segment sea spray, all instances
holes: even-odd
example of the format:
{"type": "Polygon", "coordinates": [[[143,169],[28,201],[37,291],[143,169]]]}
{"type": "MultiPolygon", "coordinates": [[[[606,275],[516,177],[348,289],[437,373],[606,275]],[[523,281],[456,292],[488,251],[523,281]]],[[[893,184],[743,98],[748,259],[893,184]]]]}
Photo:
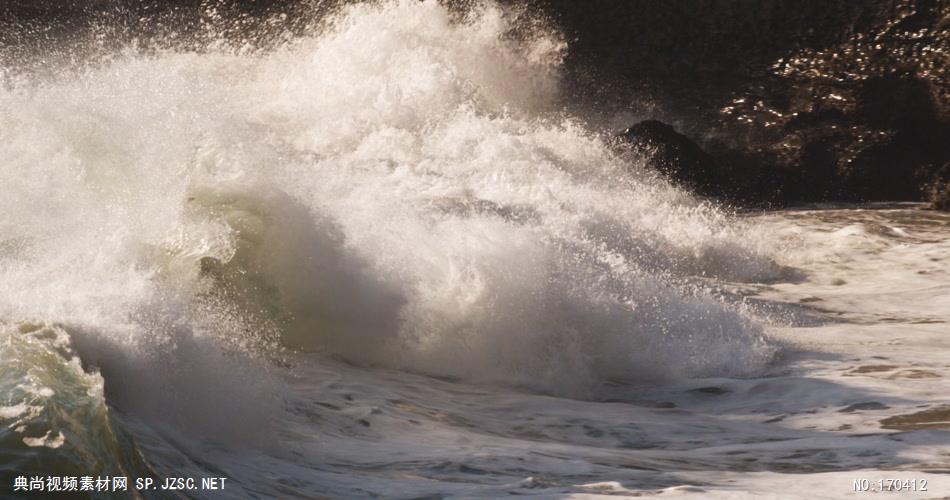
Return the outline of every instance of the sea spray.
{"type": "MultiPolygon", "coordinates": [[[[673,187],[643,168],[642,159],[622,156],[585,124],[561,112],[559,65],[565,46],[561,36],[538,29],[523,37],[509,36],[517,17],[492,4],[480,4],[460,18],[436,2],[398,1],[348,6],[317,31],[265,50],[233,49],[223,43],[197,51],[128,49],[52,78],[12,78],[0,92],[1,214],[0,313],[7,322],[40,319],[68,326],[80,357],[106,375],[106,390],[121,407],[180,423],[208,412],[182,409],[214,401],[237,410],[279,393],[266,373],[282,348],[322,352],[359,364],[523,386],[556,394],[586,396],[604,380],[646,381],[671,377],[751,375],[766,366],[774,351],[752,318],[706,292],[701,280],[718,277],[739,281],[766,276],[775,269],[749,230],[715,207],[673,187]],[[145,387],[157,388],[158,402],[145,404],[135,397],[145,387]]],[[[271,417],[254,411],[237,420],[264,427],[271,417]]]]}

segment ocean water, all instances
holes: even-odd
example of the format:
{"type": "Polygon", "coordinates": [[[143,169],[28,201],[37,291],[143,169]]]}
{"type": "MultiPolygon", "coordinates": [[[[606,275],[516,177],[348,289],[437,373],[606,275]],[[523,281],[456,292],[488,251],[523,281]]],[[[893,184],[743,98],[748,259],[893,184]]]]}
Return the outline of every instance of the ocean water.
{"type": "Polygon", "coordinates": [[[544,23],[485,2],[460,15],[432,1],[403,1],[347,6],[305,35],[265,49],[222,43],[199,50],[125,48],[41,74],[10,66],[0,71],[0,468],[5,492],[16,475],[228,478],[224,491],[141,491],[144,498],[443,498],[650,496],[838,498],[853,493],[853,479],[926,479],[925,499],[950,492],[950,393],[947,389],[950,306],[950,217],[912,204],[810,208],[738,215],[658,179],[645,158],[624,150],[597,124],[581,119],[565,105],[560,63],[570,44],[544,23]]]}

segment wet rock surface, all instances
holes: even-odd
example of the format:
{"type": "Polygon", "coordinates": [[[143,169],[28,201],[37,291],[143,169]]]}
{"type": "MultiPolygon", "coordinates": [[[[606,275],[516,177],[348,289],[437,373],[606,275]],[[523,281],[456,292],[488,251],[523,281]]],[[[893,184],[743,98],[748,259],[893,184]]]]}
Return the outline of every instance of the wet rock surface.
{"type": "MultiPolygon", "coordinates": [[[[730,0],[680,2],[539,0],[532,3],[548,10],[572,41],[568,62],[580,89],[577,95],[588,96],[608,113],[625,111],[641,119],[656,119],[671,124],[698,143],[718,164],[720,190],[733,189],[732,198],[771,204],[823,201],[933,200],[938,208],[946,205],[950,134],[950,2],[937,0],[881,0],[865,2],[834,1],[730,0]]],[[[668,173],[672,167],[662,165],[657,168],[668,173]]]]}
{"type": "Polygon", "coordinates": [[[749,205],[772,204],[783,184],[782,173],[763,169],[751,169],[746,165],[733,163],[711,156],[692,140],[668,124],[655,120],[646,120],[635,124],[623,131],[618,137],[622,148],[629,148],[639,156],[648,158],[647,164],[674,182],[703,196],[712,197],[731,203],[749,205]]]}
{"type": "Polygon", "coordinates": [[[689,138],[675,130],[671,125],[655,120],[646,120],[633,125],[620,134],[620,138],[641,154],[651,158],[651,164],[662,173],[679,182],[700,192],[715,195],[727,195],[721,178],[722,170],[714,159],[689,138]]]}

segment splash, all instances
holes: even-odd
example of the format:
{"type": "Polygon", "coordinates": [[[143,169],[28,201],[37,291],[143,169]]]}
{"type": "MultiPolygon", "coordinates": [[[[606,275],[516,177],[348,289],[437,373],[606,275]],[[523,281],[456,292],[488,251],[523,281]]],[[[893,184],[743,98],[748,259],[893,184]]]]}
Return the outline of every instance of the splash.
{"type": "MultiPolygon", "coordinates": [[[[402,1],[347,6],[313,33],[265,50],[231,49],[222,44],[200,50],[127,50],[51,79],[9,77],[0,94],[0,179],[6,194],[0,200],[0,317],[10,321],[36,319],[64,325],[84,362],[100,367],[117,401],[139,411],[193,421],[195,414],[141,401],[142,386],[161,394],[192,386],[180,406],[191,408],[208,394],[222,394],[217,403],[274,397],[265,373],[285,348],[320,351],[355,362],[482,381],[518,384],[558,394],[580,394],[606,379],[647,380],[669,377],[750,374],[764,367],[774,350],[746,313],[717,299],[701,283],[712,278],[743,280],[767,276],[774,268],[748,230],[717,209],[667,184],[643,168],[642,159],[620,156],[588,126],[562,112],[558,71],[566,46],[559,36],[493,4],[480,4],[461,16],[434,1],[402,1]]],[[[266,425],[267,415],[245,414],[235,435],[266,425]]]]}

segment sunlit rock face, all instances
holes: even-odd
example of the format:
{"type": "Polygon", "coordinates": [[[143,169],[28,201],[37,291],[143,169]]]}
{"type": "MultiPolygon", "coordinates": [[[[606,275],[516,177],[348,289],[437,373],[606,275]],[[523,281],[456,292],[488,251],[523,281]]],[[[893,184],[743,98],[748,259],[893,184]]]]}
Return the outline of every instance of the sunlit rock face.
{"type": "Polygon", "coordinates": [[[947,76],[950,47],[950,2],[920,0],[857,2],[840,1],[600,2],[596,6],[559,0],[540,0],[573,41],[569,60],[578,80],[596,88],[578,94],[595,97],[605,108],[625,107],[634,117],[620,127],[641,119],[656,118],[672,124],[696,140],[726,168],[733,170],[738,189],[745,199],[774,203],[827,200],[915,200],[928,195],[928,187],[946,180],[947,150],[941,139],[950,135],[950,96],[947,76]]]}
{"type": "Polygon", "coordinates": [[[926,186],[945,179],[944,167],[950,158],[942,140],[950,134],[950,96],[947,85],[947,61],[950,56],[950,32],[948,28],[949,4],[899,3],[889,18],[878,26],[850,34],[845,41],[820,49],[806,48],[776,60],[765,79],[775,93],[771,96],[740,95],[722,109],[725,125],[735,132],[733,137],[747,137],[750,145],[760,145],[785,168],[801,169],[802,175],[789,185],[789,197],[860,200],[914,199],[927,194],[926,186]],[[816,186],[815,179],[825,180],[816,186]]]}

